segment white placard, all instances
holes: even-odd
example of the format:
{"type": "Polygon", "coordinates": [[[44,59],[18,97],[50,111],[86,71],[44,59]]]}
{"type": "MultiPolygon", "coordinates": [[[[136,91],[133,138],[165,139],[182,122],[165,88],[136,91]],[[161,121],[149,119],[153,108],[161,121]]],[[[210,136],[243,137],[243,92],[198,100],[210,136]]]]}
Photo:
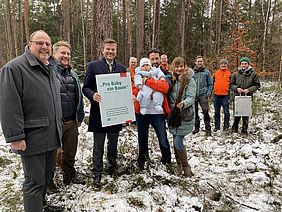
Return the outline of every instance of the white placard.
{"type": "Polygon", "coordinates": [[[234,116],[244,116],[251,117],[252,115],[252,100],[251,96],[235,96],[234,103],[234,116]]]}
{"type": "Polygon", "coordinates": [[[124,123],[128,122],[135,121],[134,104],[133,105],[132,94],[131,81],[130,72],[120,73],[106,74],[96,75],[97,90],[101,97],[101,102],[99,103],[102,126],[103,127],[124,123]]]}

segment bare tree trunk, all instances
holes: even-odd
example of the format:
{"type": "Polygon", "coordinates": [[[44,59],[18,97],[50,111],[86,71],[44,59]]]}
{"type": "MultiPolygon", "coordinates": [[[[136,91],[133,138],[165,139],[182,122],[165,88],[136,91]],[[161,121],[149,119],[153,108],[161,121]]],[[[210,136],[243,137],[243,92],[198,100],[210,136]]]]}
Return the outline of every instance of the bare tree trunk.
{"type": "Polygon", "coordinates": [[[22,6],[22,0],[18,0],[18,4],[19,20],[19,30],[20,44],[20,48],[22,52],[24,48],[24,37],[23,22],[22,6]]]}
{"type": "Polygon", "coordinates": [[[82,38],[83,46],[83,69],[86,70],[86,60],[87,62],[86,57],[86,42],[87,42],[85,34],[85,28],[84,13],[84,2],[85,1],[81,0],[81,16],[82,32],[82,36],[83,40],[82,38]]]}
{"type": "Polygon", "coordinates": [[[181,19],[180,30],[181,34],[180,32],[181,48],[180,47],[181,51],[181,56],[184,57],[185,57],[185,45],[186,35],[185,31],[186,32],[185,28],[186,22],[186,0],[181,0],[181,19]]]}
{"type": "Polygon", "coordinates": [[[112,36],[112,12],[113,8],[112,1],[110,0],[97,0],[93,1],[94,6],[93,9],[93,59],[97,59],[100,57],[101,53],[101,45],[103,40],[112,36]]]}
{"type": "Polygon", "coordinates": [[[215,46],[211,43],[213,43],[213,34],[214,32],[213,27],[214,11],[214,0],[211,0],[210,11],[210,19],[209,28],[210,26],[209,34],[208,43],[212,45],[211,50],[212,53],[214,53],[215,46]]]}
{"type": "Polygon", "coordinates": [[[131,26],[130,11],[131,6],[130,5],[131,0],[130,2],[130,0],[126,0],[126,9],[127,25],[127,47],[129,56],[132,56],[133,52],[132,51],[132,43],[131,30],[131,26]]]}
{"type": "Polygon", "coordinates": [[[71,35],[70,37],[71,32],[70,15],[71,1],[69,0],[62,0],[62,6],[63,22],[63,39],[69,42],[70,44],[71,40],[71,35]]]}
{"type": "Polygon", "coordinates": [[[12,27],[12,20],[10,12],[10,4],[9,0],[5,0],[4,2],[5,8],[6,25],[7,33],[7,46],[8,60],[9,60],[15,57],[14,44],[13,34],[12,27]]]}
{"type": "Polygon", "coordinates": [[[29,40],[29,30],[28,23],[29,7],[29,1],[27,0],[25,0],[25,4],[24,5],[25,9],[24,20],[24,25],[25,31],[26,41],[28,44],[29,40]]]}
{"type": "Polygon", "coordinates": [[[269,20],[269,16],[271,7],[271,0],[267,0],[267,6],[266,11],[265,13],[264,2],[265,4],[264,0],[261,0],[261,4],[262,16],[264,27],[263,31],[262,44],[262,70],[265,70],[265,56],[266,54],[265,49],[266,39],[268,24],[269,20]]]}
{"type": "MultiPolygon", "coordinates": [[[[148,45],[149,49],[153,48],[155,45],[155,41],[154,37],[155,33],[154,21],[152,24],[152,20],[154,15],[155,8],[154,10],[155,7],[154,0],[148,0],[148,8],[147,12],[148,20],[147,29],[146,31],[148,32],[148,36],[147,41],[148,39],[148,45]],[[153,15],[152,12],[152,6],[153,8],[153,15]]],[[[146,35],[145,36],[146,38],[146,35]]]]}
{"type": "Polygon", "coordinates": [[[280,58],[279,73],[278,80],[280,83],[280,87],[282,87],[282,45],[280,42],[280,58]]]}
{"type": "Polygon", "coordinates": [[[216,42],[217,44],[216,49],[216,53],[218,56],[220,52],[221,36],[221,32],[222,16],[223,0],[220,0],[218,13],[217,30],[217,36],[216,42]]]}
{"type": "Polygon", "coordinates": [[[154,13],[154,31],[153,29],[154,33],[153,35],[154,40],[153,38],[154,46],[152,47],[159,49],[159,45],[160,29],[160,0],[155,0],[154,13]]]}
{"type": "Polygon", "coordinates": [[[15,14],[16,14],[17,8],[17,1],[12,1],[12,5],[11,12],[12,10],[11,22],[13,38],[14,50],[14,56],[18,56],[19,55],[18,48],[19,50],[18,45],[18,39],[19,33],[18,35],[19,29],[17,21],[17,18],[15,14]]]}
{"type": "Polygon", "coordinates": [[[127,36],[126,21],[127,19],[126,14],[127,16],[126,9],[126,0],[122,0],[122,6],[123,12],[122,10],[123,16],[123,21],[122,25],[123,29],[123,59],[122,63],[125,64],[126,64],[127,58],[128,60],[127,43],[128,45],[127,36]]]}
{"type": "Polygon", "coordinates": [[[137,45],[136,54],[137,57],[139,60],[144,50],[144,0],[136,0],[136,5],[137,17],[137,21],[136,38],[136,47],[137,45]]]}

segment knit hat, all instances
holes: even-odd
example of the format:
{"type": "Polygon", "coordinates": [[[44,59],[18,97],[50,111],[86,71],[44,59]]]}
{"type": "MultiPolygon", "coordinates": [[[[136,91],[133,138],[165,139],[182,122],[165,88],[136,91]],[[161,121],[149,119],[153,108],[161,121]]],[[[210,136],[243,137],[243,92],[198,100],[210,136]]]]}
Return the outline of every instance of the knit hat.
{"type": "Polygon", "coordinates": [[[250,59],[247,57],[242,57],[240,60],[240,64],[243,62],[248,62],[246,63],[250,64],[250,59]]]}
{"type": "Polygon", "coordinates": [[[219,63],[220,65],[223,64],[228,64],[228,60],[226,59],[221,59],[219,63]]]}
{"type": "Polygon", "coordinates": [[[146,64],[150,65],[151,67],[151,63],[149,59],[147,58],[142,58],[140,61],[140,67],[141,67],[146,64]]]}

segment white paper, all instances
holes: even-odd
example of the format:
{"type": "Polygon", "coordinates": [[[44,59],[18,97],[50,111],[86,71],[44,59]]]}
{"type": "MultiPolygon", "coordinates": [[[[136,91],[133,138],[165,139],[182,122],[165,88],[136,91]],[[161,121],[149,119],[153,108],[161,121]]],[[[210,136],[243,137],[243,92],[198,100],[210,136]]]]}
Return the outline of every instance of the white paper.
{"type": "Polygon", "coordinates": [[[100,111],[102,126],[103,127],[124,123],[132,121],[135,121],[134,104],[133,105],[132,95],[131,80],[129,71],[128,73],[127,71],[126,76],[120,76],[123,74],[118,73],[108,74],[96,75],[96,80],[98,93],[101,95],[101,102],[99,103],[100,107],[100,111]]]}
{"type": "Polygon", "coordinates": [[[234,111],[234,116],[246,116],[251,117],[252,115],[252,101],[251,96],[235,96],[234,105],[235,106],[234,111]]]}

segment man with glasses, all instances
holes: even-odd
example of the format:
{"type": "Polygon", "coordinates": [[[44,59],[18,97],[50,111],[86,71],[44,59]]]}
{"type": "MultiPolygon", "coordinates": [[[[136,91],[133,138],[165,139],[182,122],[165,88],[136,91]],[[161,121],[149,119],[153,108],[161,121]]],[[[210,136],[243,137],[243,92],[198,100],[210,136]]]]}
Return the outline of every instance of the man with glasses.
{"type": "MultiPolygon", "coordinates": [[[[20,155],[23,166],[25,180],[23,186],[23,190],[24,210],[28,212],[39,212],[43,209],[47,211],[49,206],[44,206],[45,200],[46,190],[52,176],[55,164],[56,149],[60,144],[60,140],[62,129],[62,114],[60,100],[60,85],[54,70],[57,64],[55,60],[51,56],[51,40],[47,33],[42,30],[38,30],[31,34],[29,43],[23,55],[12,60],[5,65],[0,72],[0,119],[6,142],[10,144],[12,151],[20,155]]],[[[58,207],[55,211],[60,211],[58,207]]]]}

